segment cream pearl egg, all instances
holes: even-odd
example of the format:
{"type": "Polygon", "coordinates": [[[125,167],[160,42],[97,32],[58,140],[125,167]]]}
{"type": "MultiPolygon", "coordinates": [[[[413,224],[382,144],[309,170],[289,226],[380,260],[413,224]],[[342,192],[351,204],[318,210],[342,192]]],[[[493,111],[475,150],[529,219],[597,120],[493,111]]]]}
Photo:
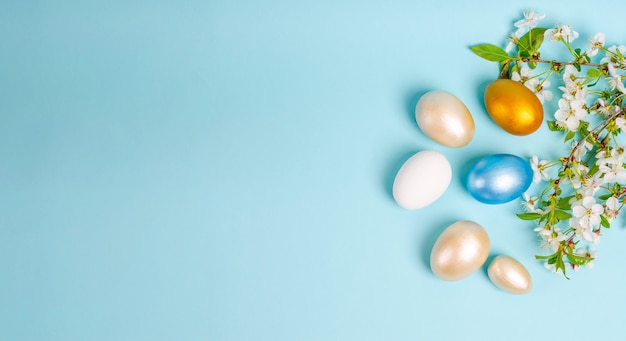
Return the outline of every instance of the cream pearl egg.
{"type": "Polygon", "coordinates": [[[505,291],[515,294],[526,294],[530,292],[532,288],[532,279],[526,268],[517,260],[509,256],[499,255],[492,260],[488,268],[488,275],[492,282],[499,288],[505,291]]]}
{"type": "Polygon", "coordinates": [[[441,279],[449,281],[454,281],[462,279],[470,275],[481,267],[488,257],[490,248],[490,239],[485,229],[480,225],[471,221],[458,221],[445,229],[438,238],[435,243],[431,252],[430,261],[431,270],[435,275],[441,279]]]}
{"type": "Polygon", "coordinates": [[[420,97],[415,109],[415,115],[418,126],[426,135],[438,143],[445,146],[457,148],[462,147],[470,143],[473,138],[475,129],[474,121],[470,112],[463,102],[451,93],[440,90],[432,90],[420,97]]]}

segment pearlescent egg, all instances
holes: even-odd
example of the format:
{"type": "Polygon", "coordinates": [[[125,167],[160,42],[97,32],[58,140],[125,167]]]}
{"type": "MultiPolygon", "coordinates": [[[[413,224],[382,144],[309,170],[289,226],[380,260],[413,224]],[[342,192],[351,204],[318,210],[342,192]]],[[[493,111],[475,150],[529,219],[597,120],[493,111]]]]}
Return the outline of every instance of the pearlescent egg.
{"type": "Polygon", "coordinates": [[[415,115],[417,123],[421,130],[429,137],[438,143],[445,146],[458,148],[469,144],[474,135],[475,128],[474,121],[470,112],[463,102],[452,94],[445,91],[437,90],[433,90],[423,95],[418,102],[415,109],[415,115]]]}
{"type": "Polygon", "coordinates": [[[501,255],[494,258],[491,262],[488,268],[488,275],[492,282],[499,288],[505,291],[515,294],[525,294],[530,292],[532,288],[532,279],[526,268],[514,258],[507,256],[501,255]]]}
{"type": "Polygon", "coordinates": [[[467,175],[466,182],[467,191],[477,200],[483,203],[490,204],[500,204],[508,202],[520,196],[528,189],[532,182],[533,176],[533,171],[529,163],[525,160],[517,156],[509,154],[493,154],[482,158],[475,163],[470,169],[467,175]]]}
{"type": "Polygon", "coordinates": [[[435,275],[441,279],[449,281],[454,281],[462,279],[470,275],[481,267],[488,257],[490,248],[490,239],[485,229],[480,225],[471,221],[458,221],[445,229],[438,238],[433,247],[430,258],[430,263],[431,269],[435,275]]]}
{"type": "Polygon", "coordinates": [[[395,178],[393,185],[393,196],[398,205],[409,210],[415,210],[429,205],[439,198],[445,191],[448,187],[451,181],[452,172],[450,163],[444,155],[438,152],[430,150],[426,150],[417,153],[412,156],[402,165],[395,178]]]}

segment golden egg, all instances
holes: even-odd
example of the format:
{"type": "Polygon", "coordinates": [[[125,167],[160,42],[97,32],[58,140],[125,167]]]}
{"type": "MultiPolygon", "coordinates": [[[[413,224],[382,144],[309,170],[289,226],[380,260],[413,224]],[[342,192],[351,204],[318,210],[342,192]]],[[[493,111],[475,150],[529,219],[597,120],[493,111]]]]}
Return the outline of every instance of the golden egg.
{"type": "Polygon", "coordinates": [[[431,252],[430,263],[431,269],[435,275],[441,279],[449,281],[454,281],[462,279],[470,275],[481,267],[487,259],[490,248],[490,240],[487,233],[483,227],[476,223],[471,221],[458,221],[445,229],[438,238],[433,247],[431,252]]]}
{"type": "Polygon", "coordinates": [[[484,97],[485,104],[487,111],[494,122],[504,130],[514,135],[527,135],[539,129],[543,121],[543,106],[535,94],[529,89],[521,83],[508,79],[499,79],[492,82],[486,87],[484,97]]]}
{"type": "Polygon", "coordinates": [[[488,275],[492,282],[499,288],[505,291],[515,294],[525,294],[530,292],[532,288],[532,280],[530,274],[524,266],[514,258],[507,256],[501,255],[494,258],[491,262],[488,268],[488,275]]]}

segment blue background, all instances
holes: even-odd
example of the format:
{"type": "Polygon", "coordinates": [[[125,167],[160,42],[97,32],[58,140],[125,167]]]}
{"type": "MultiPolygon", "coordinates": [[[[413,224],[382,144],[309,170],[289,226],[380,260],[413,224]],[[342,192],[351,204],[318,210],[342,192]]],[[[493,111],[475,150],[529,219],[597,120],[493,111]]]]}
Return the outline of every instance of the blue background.
{"type": "MultiPolygon", "coordinates": [[[[607,33],[607,44],[625,44],[622,2],[602,2],[603,12],[590,2],[532,1],[517,4],[485,1],[280,1],[166,0],[4,1],[0,8],[0,340],[492,340],[622,339],[626,332],[626,298],[624,293],[623,218],[602,239],[595,268],[574,273],[570,282],[547,271],[532,257],[541,252],[531,224],[514,218],[520,204],[486,205],[473,200],[464,188],[462,176],[474,160],[487,154],[504,152],[524,156],[558,157],[564,150],[560,137],[545,127],[525,138],[506,134],[489,119],[481,102],[484,86],[498,75],[496,66],[471,54],[468,46],[488,41],[502,46],[522,11],[533,8],[547,15],[543,25],[570,24],[581,33],[579,45],[600,30],[607,33]],[[525,297],[508,294],[491,285],[484,269],[459,282],[443,282],[430,273],[428,256],[436,238],[447,225],[462,218],[477,221],[489,231],[493,256],[504,253],[520,260],[534,277],[534,291],[525,297]],[[418,211],[405,211],[391,198],[391,185],[398,168],[412,153],[428,149],[440,151],[450,159],[454,174],[450,188],[435,204],[418,211]],[[425,137],[414,121],[413,108],[420,95],[433,88],[453,92],[470,108],[476,123],[476,137],[463,149],[444,148],[425,137]]],[[[549,117],[556,102],[545,106],[549,117]]]]}

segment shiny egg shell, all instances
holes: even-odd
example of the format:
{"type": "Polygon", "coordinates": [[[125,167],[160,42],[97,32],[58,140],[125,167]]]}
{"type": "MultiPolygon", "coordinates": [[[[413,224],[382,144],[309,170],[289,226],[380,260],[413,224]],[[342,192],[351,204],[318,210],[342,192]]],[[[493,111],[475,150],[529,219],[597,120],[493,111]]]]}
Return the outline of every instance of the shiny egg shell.
{"type": "Polygon", "coordinates": [[[528,135],[539,129],[543,121],[543,107],[540,101],[534,92],[521,83],[510,79],[497,79],[489,84],[485,90],[484,99],[487,112],[496,124],[509,133],[515,135],[528,135]]]}
{"type": "Polygon", "coordinates": [[[462,279],[472,274],[482,266],[488,257],[490,248],[490,239],[485,229],[480,225],[471,221],[458,221],[445,229],[438,238],[433,247],[430,258],[430,265],[432,271],[438,278],[449,281],[454,281],[462,279]]]}
{"type": "Polygon", "coordinates": [[[474,135],[475,128],[474,121],[470,112],[463,102],[451,93],[440,90],[434,90],[428,92],[421,97],[416,106],[415,111],[415,115],[418,126],[426,135],[438,143],[450,147],[462,147],[470,143],[474,135]]]}
{"type": "Polygon", "coordinates": [[[502,204],[513,200],[523,194],[529,187],[532,183],[533,175],[533,171],[528,161],[514,155],[508,154],[493,154],[482,158],[475,163],[470,169],[467,175],[466,182],[467,189],[472,196],[477,200],[483,203],[490,204],[502,204]]]}
{"type": "Polygon", "coordinates": [[[415,210],[429,205],[439,198],[443,194],[450,184],[452,175],[451,165],[445,156],[437,151],[427,150],[416,153],[412,156],[402,165],[395,178],[393,185],[393,196],[398,205],[409,210],[415,210]]]}
{"type": "Polygon", "coordinates": [[[494,258],[491,262],[488,268],[488,275],[491,281],[499,288],[505,291],[515,294],[525,294],[530,292],[532,288],[532,279],[526,268],[514,258],[507,256],[501,255],[494,258]]]}

